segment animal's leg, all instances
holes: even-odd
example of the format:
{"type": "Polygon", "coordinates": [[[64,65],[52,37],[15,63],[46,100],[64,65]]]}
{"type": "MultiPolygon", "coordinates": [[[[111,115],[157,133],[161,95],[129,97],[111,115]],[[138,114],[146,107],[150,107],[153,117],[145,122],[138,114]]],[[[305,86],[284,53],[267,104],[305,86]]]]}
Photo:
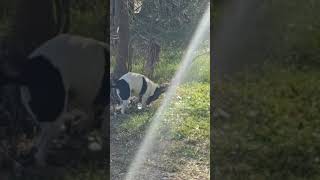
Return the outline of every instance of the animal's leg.
{"type": "Polygon", "coordinates": [[[146,103],[148,97],[146,96],[142,96],[141,98],[142,108],[145,108],[147,106],[146,103]]]}
{"type": "Polygon", "coordinates": [[[123,100],[122,102],[121,109],[121,113],[124,114],[125,112],[126,107],[127,108],[129,103],[129,99],[127,100],[123,100]]]}
{"type": "Polygon", "coordinates": [[[35,156],[36,164],[40,166],[45,166],[46,164],[47,147],[51,140],[56,137],[58,136],[62,126],[63,126],[63,118],[59,118],[57,121],[53,122],[45,122],[40,124],[41,128],[41,131],[39,136],[36,141],[37,152],[36,152],[35,156]]]}
{"type": "Polygon", "coordinates": [[[35,157],[36,165],[43,166],[47,165],[46,164],[46,157],[47,145],[50,138],[50,133],[47,132],[50,130],[51,123],[41,123],[40,126],[41,126],[41,130],[39,135],[36,141],[37,153],[36,151],[35,157]]]}

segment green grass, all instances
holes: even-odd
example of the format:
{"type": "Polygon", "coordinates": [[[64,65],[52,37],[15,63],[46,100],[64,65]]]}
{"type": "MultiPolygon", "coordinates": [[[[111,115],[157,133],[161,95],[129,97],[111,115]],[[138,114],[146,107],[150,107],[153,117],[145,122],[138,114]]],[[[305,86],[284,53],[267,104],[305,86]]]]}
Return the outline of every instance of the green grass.
{"type": "Polygon", "coordinates": [[[188,72],[186,78],[184,78],[183,82],[201,82],[210,83],[210,55],[209,53],[198,56],[196,59],[194,59],[192,63],[189,67],[187,71],[188,72]]]}
{"type": "MultiPolygon", "coordinates": [[[[178,53],[171,53],[167,51],[163,52],[161,52],[159,61],[156,65],[154,72],[153,77],[148,77],[150,78],[154,81],[161,83],[170,81],[170,80],[174,75],[178,67],[181,60],[181,55],[178,53]]],[[[139,73],[144,74],[144,64],[146,60],[138,57],[140,59],[135,59],[132,68],[132,72],[136,72],[139,73]]]]}
{"type": "MultiPolygon", "coordinates": [[[[161,53],[159,62],[156,65],[154,72],[153,77],[149,77],[158,83],[169,82],[171,78],[175,75],[176,71],[179,66],[182,59],[182,54],[178,52],[172,53],[166,51],[161,53]]],[[[189,82],[193,81],[198,82],[203,82],[210,83],[210,56],[208,52],[207,54],[203,54],[195,58],[191,64],[186,72],[186,76],[183,80],[183,82],[189,82]]],[[[134,61],[132,68],[132,72],[145,73],[143,68],[145,60],[141,58],[134,61]]],[[[111,64],[112,69],[115,63],[113,59],[111,64]]]]}
{"type": "MultiPolygon", "coordinates": [[[[186,175],[186,177],[197,176],[197,179],[201,175],[206,178],[208,177],[207,169],[209,165],[210,119],[210,60],[209,53],[196,58],[184,74],[186,77],[178,87],[176,93],[164,112],[160,125],[157,129],[157,144],[163,144],[166,148],[157,155],[161,156],[161,166],[165,171],[180,174],[186,174],[186,167],[191,174],[186,175]],[[191,163],[196,161],[196,165],[191,163]]],[[[141,137],[150,126],[152,119],[163,100],[163,96],[154,102],[150,108],[146,110],[142,110],[138,111],[134,106],[128,111],[131,111],[129,115],[119,126],[119,131],[122,137],[126,138],[141,137]]],[[[169,82],[176,72],[179,67],[181,59],[181,55],[179,56],[175,53],[170,53],[166,55],[162,54],[159,64],[157,64],[152,80],[158,83],[169,82]]],[[[143,73],[143,66],[142,61],[136,61],[133,67],[133,72],[143,73]]]]}
{"type": "MultiPolygon", "coordinates": [[[[164,162],[161,166],[168,172],[178,172],[184,168],[188,163],[190,161],[196,161],[200,164],[204,165],[209,163],[209,159],[210,125],[210,104],[209,83],[197,82],[189,82],[178,87],[177,94],[172,101],[165,113],[158,129],[156,132],[158,136],[157,142],[165,142],[171,144],[166,146],[166,150],[160,155],[164,155],[164,162]]],[[[130,115],[121,125],[119,130],[123,132],[122,134],[128,137],[133,137],[142,133],[148,128],[154,115],[162,100],[161,98],[153,105],[151,109],[141,112],[136,112],[130,113],[130,115]]],[[[197,167],[190,167],[191,169],[197,167]]]]}
{"type": "Polygon", "coordinates": [[[105,172],[107,171],[103,169],[99,169],[92,167],[91,168],[77,169],[72,172],[71,172],[62,179],[65,180],[100,180],[104,180],[109,179],[109,175],[105,172]]]}
{"type": "MultiPolygon", "coordinates": [[[[209,83],[189,83],[180,86],[177,91],[177,95],[166,112],[163,126],[170,126],[170,137],[179,140],[183,139],[187,139],[191,141],[202,140],[209,140],[209,133],[210,121],[209,123],[210,115],[210,104],[209,83]]],[[[158,107],[161,99],[153,105],[151,109],[142,112],[138,111],[132,112],[127,120],[121,126],[125,131],[129,131],[133,133],[137,132],[145,128],[152,118],[155,112],[157,107],[158,107]]]]}
{"type": "Polygon", "coordinates": [[[282,67],[278,65],[270,65],[260,72],[252,72],[242,73],[233,79],[220,84],[217,88],[216,94],[224,100],[215,103],[230,114],[230,118],[224,118],[220,116],[215,119],[215,127],[212,133],[215,134],[213,152],[215,153],[213,163],[217,165],[215,173],[217,178],[222,177],[228,179],[283,179],[318,179],[320,174],[320,163],[319,159],[320,145],[319,141],[320,133],[319,127],[320,123],[320,93],[320,72],[311,69],[302,70],[292,67],[282,67]]]}
{"type": "Polygon", "coordinates": [[[171,133],[175,139],[187,139],[190,141],[204,141],[209,140],[210,118],[210,100],[209,83],[189,83],[180,86],[177,91],[177,95],[167,113],[166,120],[166,125],[171,126],[171,133]]]}
{"type": "Polygon", "coordinates": [[[130,116],[126,122],[122,124],[121,125],[122,130],[125,131],[135,134],[134,133],[140,132],[139,131],[144,129],[145,127],[149,122],[153,116],[156,110],[157,109],[153,108],[146,111],[135,111],[130,114],[130,116]]]}
{"type": "MultiPolygon", "coordinates": [[[[187,78],[184,79],[182,84],[178,88],[176,94],[165,112],[164,118],[161,123],[161,126],[157,132],[161,139],[165,139],[175,144],[171,147],[169,149],[171,155],[174,159],[189,158],[198,160],[202,160],[208,157],[209,150],[210,126],[210,92],[209,55],[204,55],[194,60],[194,61],[186,73],[187,78]],[[200,147],[202,147],[202,152],[198,151],[200,147]]],[[[126,132],[131,136],[145,130],[149,126],[153,116],[160,105],[162,98],[155,102],[149,110],[143,111],[133,111],[120,127],[122,131],[126,132]]],[[[167,64],[171,61],[164,61],[158,65],[155,72],[155,77],[162,75],[162,77],[156,79],[163,81],[169,81],[172,77],[178,67],[177,60],[167,64]],[[170,70],[172,67],[172,73],[170,70]]]]}
{"type": "MultiPolygon", "coordinates": [[[[176,95],[166,113],[164,125],[171,126],[171,133],[175,137],[186,138],[196,140],[200,139],[205,140],[209,140],[210,96],[210,75],[209,66],[210,68],[209,54],[197,57],[190,66],[183,81],[183,84],[178,87],[176,95]]],[[[163,99],[158,99],[148,111],[135,111],[130,114],[130,118],[123,124],[121,126],[124,130],[133,132],[141,130],[150,120],[163,99]]],[[[170,81],[179,65],[179,64],[177,59],[172,61],[168,60],[160,61],[155,70],[155,76],[158,81],[170,81]]],[[[133,67],[137,72],[141,72],[141,64],[138,64],[133,67]]]]}

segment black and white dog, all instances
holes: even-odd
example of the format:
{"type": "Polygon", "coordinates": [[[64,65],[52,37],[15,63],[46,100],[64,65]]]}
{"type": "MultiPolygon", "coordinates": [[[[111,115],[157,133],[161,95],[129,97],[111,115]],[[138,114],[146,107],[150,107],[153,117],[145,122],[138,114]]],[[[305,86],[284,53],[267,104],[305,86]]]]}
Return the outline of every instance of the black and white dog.
{"type": "Polygon", "coordinates": [[[86,122],[94,119],[94,112],[93,108],[96,103],[107,105],[109,98],[109,94],[110,90],[107,86],[110,80],[108,76],[110,71],[106,69],[106,64],[109,60],[109,50],[107,44],[92,39],[64,34],[61,34],[48,41],[38,48],[29,56],[20,73],[14,77],[3,78],[0,84],[11,83],[19,83],[21,88],[22,103],[30,114],[40,123],[41,130],[39,138],[36,142],[38,150],[35,156],[37,164],[41,165],[45,165],[46,149],[48,142],[58,134],[68,114],[68,107],[75,109],[80,110],[87,116],[82,118],[86,122]]]}
{"type": "Polygon", "coordinates": [[[160,95],[166,91],[169,85],[168,83],[163,84],[159,85],[155,83],[145,76],[141,74],[130,72],[128,72],[120,78],[114,83],[116,84],[111,86],[116,89],[118,95],[121,100],[121,113],[124,114],[127,107],[129,103],[129,99],[133,96],[139,97],[139,102],[141,102],[143,107],[158,99],[160,95]]]}

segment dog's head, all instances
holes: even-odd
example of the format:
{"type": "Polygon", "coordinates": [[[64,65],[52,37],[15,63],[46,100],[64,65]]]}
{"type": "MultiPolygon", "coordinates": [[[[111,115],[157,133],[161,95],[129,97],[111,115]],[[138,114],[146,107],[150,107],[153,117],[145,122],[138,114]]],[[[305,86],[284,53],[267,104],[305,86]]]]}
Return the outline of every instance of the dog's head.
{"type": "Polygon", "coordinates": [[[169,84],[170,83],[165,83],[160,85],[155,89],[155,90],[154,94],[147,99],[146,104],[148,105],[152,102],[158,99],[162,93],[166,92],[167,88],[168,90],[169,84]]]}

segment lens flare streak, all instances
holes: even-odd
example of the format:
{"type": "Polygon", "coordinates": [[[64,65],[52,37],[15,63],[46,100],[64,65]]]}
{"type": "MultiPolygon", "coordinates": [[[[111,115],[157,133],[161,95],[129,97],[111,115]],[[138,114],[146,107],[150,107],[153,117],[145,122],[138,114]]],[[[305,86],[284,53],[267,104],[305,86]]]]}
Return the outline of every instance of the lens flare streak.
{"type": "Polygon", "coordinates": [[[137,175],[138,175],[141,168],[147,157],[147,153],[151,151],[155,141],[157,129],[164,118],[163,117],[168,106],[171,100],[176,93],[177,88],[184,76],[188,66],[189,66],[193,59],[196,51],[204,40],[207,34],[210,30],[210,6],[208,6],[188,46],[187,52],[184,54],[183,59],[178,70],[175,75],[171,82],[171,84],[161,105],[154,115],[149,128],[146,133],[145,137],[142,142],[138,151],[129,167],[128,174],[127,172],[125,180],[135,180],[137,175]]]}

